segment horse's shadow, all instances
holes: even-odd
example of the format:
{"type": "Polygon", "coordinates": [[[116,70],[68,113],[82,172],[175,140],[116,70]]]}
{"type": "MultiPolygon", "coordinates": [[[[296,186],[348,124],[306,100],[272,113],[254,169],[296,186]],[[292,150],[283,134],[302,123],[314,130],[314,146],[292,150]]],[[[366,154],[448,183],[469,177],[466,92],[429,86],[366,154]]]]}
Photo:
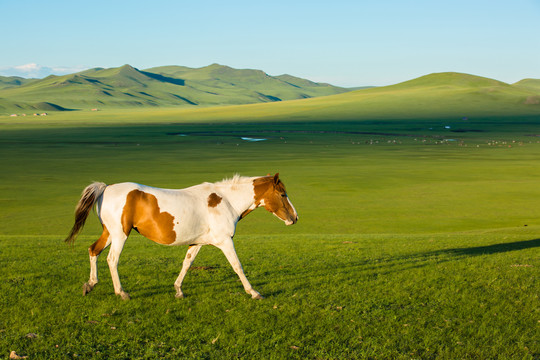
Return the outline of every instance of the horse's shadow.
{"type": "Polygon", "coordinates": [[[472,256],[485,255],[502,253],[540,247],[540,239],[534,239],[532,240],[527,240],[508,243],[493,244],[491,245],[474,247],[460,248],[448,249],[435,251],[435,253],[443,254],[443,253],[467,256],[472,256]]]}

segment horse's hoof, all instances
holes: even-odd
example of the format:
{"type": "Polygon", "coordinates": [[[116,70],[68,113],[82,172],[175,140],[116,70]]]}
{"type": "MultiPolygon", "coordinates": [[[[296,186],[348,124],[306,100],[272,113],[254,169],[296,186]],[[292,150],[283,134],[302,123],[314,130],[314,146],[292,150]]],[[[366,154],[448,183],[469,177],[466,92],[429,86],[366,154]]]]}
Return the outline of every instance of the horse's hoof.
{"type": "Polygon", "coordinates": [[[122,299],[123,300],[130,300],[130,295],[127,293],[123,291],[119,294],[118,294],[122,299]]]}
{"type": "Polygon", "coordinates": [[[180,292],[181,293],[176,293],[175,296],[175,298],[182,299],[180,298],[184,298],[184,294],[180,292]]]}
{"type": "Polygon", "coordinates": [[[83,286],[83,296],[85,296],[90,292],[91,292],[94,286],[95,285],[90,285],[89,283],[85,283],[83,286]]]}
{"type": "Polygon", "coordinates": [[[260,300],[264,299],[264,297],[258,293],[257,294],[253,294],[252,297],[252,299],[260,300]]]}

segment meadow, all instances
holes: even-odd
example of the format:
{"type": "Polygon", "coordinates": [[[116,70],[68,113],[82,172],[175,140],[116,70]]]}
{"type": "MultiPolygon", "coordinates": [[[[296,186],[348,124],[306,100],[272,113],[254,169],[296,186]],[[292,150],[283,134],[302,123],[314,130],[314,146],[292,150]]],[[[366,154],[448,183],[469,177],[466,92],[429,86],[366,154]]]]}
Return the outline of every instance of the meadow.
{"type": "Polygon", "coordinates": [[[348,359],[540,359],[540,285],[538,281],[540,217],[539,197],[540,119],[537,115],[469,117],[410,117],[376,120],[333,117],[296,115],[281,118],[278,110],[291,106],[285,103],[274,106],[278,115],[259,116],[256,106],[239,114],[234,107],[207,111],[157,110],[56,114],[36,119],[0,117],[0,149],[2,164],[0,175],[0,266],[4,275],[0,287],[0,357],[8,358],[11,350],[30,359],[157,359],[348,359]],[[133,181],[165,188],[179,188],[240,174],[253,176],[279,172],[300,217],[298,224],[288,227],[260,208],[238,223],[235,245],[249,281],[266,298],[257,302],[247,295],[224,256],[216,248],[203,247],[184,283],[185,299],[175,299],[173,286],[186,249],[163,247],[132,233],[118,265],[122,283],[133,299],[125,302],[115,296],[104,255],[99,260],[100,282],[90,295],[82,297],[82,284],[88,279],[88,247],[102,232],[94,214],[72,248],[62,242],[72,224],[74,207],[83,188],[93,180],[109,182],[133,181]],[[241,137],[264,138],[261,142],[243,141],[241,137]]]}

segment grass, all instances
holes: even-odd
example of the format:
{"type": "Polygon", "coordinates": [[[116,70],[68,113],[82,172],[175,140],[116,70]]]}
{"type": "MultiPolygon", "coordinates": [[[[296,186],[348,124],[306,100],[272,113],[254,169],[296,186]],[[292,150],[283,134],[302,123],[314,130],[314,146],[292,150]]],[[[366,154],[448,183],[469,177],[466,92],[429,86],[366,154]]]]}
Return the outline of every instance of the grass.
{"type": "Polygon", "coordinates": [[[7,358],[10,350],[33,359],[67,359],[76,358],[129,359],[137,358],[366,359],[540,359],[540,319],[537,275],[540,220],[537,159],[540,153],[538,116],[460,120],[441,119],[330,121],[248,121],[250,113],[255,119],[258,106],[238,111],[239,122],[211,117],[215,110],[199,113],[168,110],[102,114],[72,113],[25,121],[0,118],[0,149],[3,170],[0,174],[0,263],[5,279],[0,284],[0,355],[7,358]],[[104,257],[99,259],[100,283],[90,295],[83,298],[81,287],[89,275],[87,247],[99,236],[99,225],[93,215],[72,249],[61,241],[72,224],[73,209],[82,189],[93,179],[110,183],[129,180],[162,187],[183,187],[206,181],[216,181],[238,172],[247,176],[279,172],[300,215],[299,223],[289,228],[261,209],[239,222],[235,245],[249,280],[267,298],[256,302],[246,295],[224,256],[216,248],[204,247],[185,280],[183,300],[175,299],[173,286],[186,249],[159,246],[137,235],[127,241],[119,266],[121,280],[133,299],[127,303],[115,297],[104,257]],[[242,142],[240,135],[269,138],[261,143],[242,142]],[[210,122],[194,123],[195,116],[210,122]]]}
{"type": "Polygon", "coordinates": [[[7,292],[2,290],[2,342],[4,348],[39,358],[152,358],[276,358],[537,358],[539,347],[538,283],[533,280],[538,266],[537,251],[539,240],[532,240],[535,231],[505,231],[498,232],[395,236],[389,235],[276,235],[239,236],[236,241],[238,251],[253,285],[268,297],[262,301],[253,301],[243,291],[233,272],[217,249],[205,248],[195,263],[206,266],[191,270],[184,286],[188,298],[175,300],[172,284],[178,272],[183,250],[159,247],[140,238],[131,239],[123,255],[121,273],[125,287],[130,289],[133,300],[126,302],[114,297],[111,282],[102,260],[101,283],[90,296],[82,298],[80,285],[86,280],[87,265],[82,256],[92,238],[85,235],[73,249],[61,247],[55,237],[11,237],[2,239],[3,266],[7,270],[7,292]],[[46,264],[47,274],[37,271],[35,263],[46,264]],[[40,251],[33,257],[27,256],[39,247],[40,251]]]}

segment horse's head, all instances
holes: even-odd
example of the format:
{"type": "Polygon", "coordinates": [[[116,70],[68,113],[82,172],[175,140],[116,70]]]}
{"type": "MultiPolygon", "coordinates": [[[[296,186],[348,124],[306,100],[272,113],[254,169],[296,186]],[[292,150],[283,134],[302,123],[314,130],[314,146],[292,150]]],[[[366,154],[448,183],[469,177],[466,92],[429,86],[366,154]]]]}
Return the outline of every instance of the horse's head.
{"type": "Polygon", "coordinates": [[[289,225],[295,224],[298,220],[298,215],[287,194],[284,184],[279,178],[279,174],[277,173],[273,176],[268,176],[259,178],[254,181],[255,199],[257,206],[263,206],[270,212],[289,225]]]}

